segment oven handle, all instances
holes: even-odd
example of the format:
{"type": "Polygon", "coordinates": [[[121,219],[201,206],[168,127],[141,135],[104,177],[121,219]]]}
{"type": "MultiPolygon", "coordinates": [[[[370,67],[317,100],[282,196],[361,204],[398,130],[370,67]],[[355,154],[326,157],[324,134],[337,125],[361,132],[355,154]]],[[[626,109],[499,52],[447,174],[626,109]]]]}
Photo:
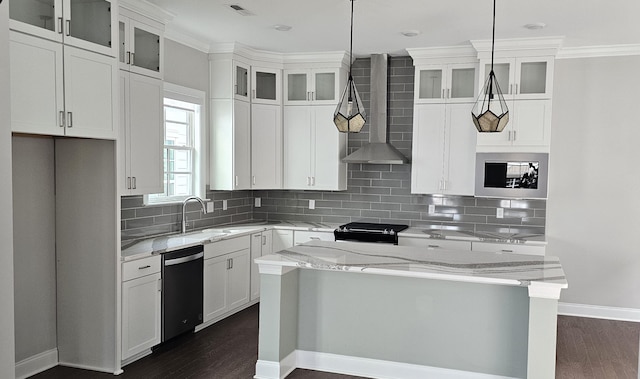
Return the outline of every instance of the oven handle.
{"type": "Polygon", "coordinates": [[[205,253],[201,252],[196,254],[184,257],[166,260],[164,262],[164,266],[168,266],[175,265],[191,261],[196,260],[203,257],[205,253]]]}

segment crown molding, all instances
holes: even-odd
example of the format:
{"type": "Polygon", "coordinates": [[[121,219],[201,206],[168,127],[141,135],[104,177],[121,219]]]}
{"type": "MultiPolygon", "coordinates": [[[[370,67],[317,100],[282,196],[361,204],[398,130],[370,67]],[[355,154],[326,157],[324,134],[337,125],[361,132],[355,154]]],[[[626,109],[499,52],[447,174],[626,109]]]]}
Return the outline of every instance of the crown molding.
{"type": "Polygon", "coordinates": [[[180,29],[175,28],[170,24],[166,26],[165,34],[165,38],[195,49],[204,53],[209,53],[210,47],[209,42],[203,41],[197,38],[192,36],[185,33],[180,29]]]}
{"type": "MultiPolygon", "coordinates": [[[[561,48],[563,43],[564,37],[541,37],[539,38],[525,38],[503,39],[495,40],[494,52],[496,57],[510,57],[515,55],[520,56],[556,56],[561,48]]],[[[492,45],[492,40],[471,40],[470,42],[476,51],[478,59],[488,59],[491,57],[492,45]]]]}
{"type": "Polygon", "coordinates": [[[328,52],[295,53],[284,53],[282,54],[285,65],[305,64],[324,65],[328,64],[337,65],[348,65],[349,63],[348,55],[346,51],[330,51],[328,52]]]}
{"type": "Polygon", "coordinates": [[[176,15],[160,7],[145,0],[119,0],[119,6],[121,7],[140,14],[148,18],[152,19],[161,23],[166,24],[170,22],[176,15]]]}
{"type": "Polygon", "coordinates": [[[633,56],[640,55],[640,44],[628,44],[626,45],[608,45],[596,46],[574,47],[569,47],[561,49],[555,59],[572,59],[587,58],[604,57],[627,56],[633,56]]]}

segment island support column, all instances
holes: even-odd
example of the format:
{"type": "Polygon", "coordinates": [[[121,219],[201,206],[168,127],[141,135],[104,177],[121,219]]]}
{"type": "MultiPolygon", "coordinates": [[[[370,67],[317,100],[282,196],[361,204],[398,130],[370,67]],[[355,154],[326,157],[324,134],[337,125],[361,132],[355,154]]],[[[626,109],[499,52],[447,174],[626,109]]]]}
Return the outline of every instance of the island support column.
{"type": "Polygon", "coordinates": [[[296,368],[296,360],[295,353],[297,346],[298,312],[298,292],[299,270],[295,267],[287,267],[259,264],[260,280],[261,280],[260,291],[259,339],[258,354],[258,360],[256,364],[256,372],[254,379],[280,379],[285,377],[296,368]]]}
{"type": "Polygon", "coordinates": [[[528,285],[529,299],[529,320],[527,374],[527,379],[555,379],[556,353],[557,325],[557,317],[558,301],[560,294],[560,288],[544,283],[535,282],[528,285]]]}

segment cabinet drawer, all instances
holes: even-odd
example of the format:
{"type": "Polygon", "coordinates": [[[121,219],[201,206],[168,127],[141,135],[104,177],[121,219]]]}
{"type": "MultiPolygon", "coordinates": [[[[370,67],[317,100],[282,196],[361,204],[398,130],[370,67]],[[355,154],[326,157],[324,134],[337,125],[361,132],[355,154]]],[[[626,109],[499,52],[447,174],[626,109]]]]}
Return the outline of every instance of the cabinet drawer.
{"type": "Polygon", "coordinates": [[[489,252],[508,253],[524,254],[535,255],[545,255],[546,246],[533,245],[511,244],[496,243],[480,242],[473,242],[472,246],[472,250],[475,251],[489,252]]]}
{"type": "Polygon", "coordinates": [[[303,231],[294,231],[294,245],[297,245],[314,240],[329,241],[335,241],[335,237],[333,232],[325,232],[303,231]]]}
{"type": "Polygon", "coordinates": [[[399,237],[398,241],[398,245],[403,246],[408,246],[423,247],[429,250],[441,249],[471,251],[471,241],[445,240],[441,239],[419,238],[403,237],[399,237]]]}
{"type": "Polygon", "coordinates": [[[161,272],[161,257],[158,255],[142,259],[123,263],[122,281],[127,281],[133,279],[138,278],[155,273],[161,272]]]}
{"type": "Polygon", "coordinates": [[[250,249],[250,235],[245,236],[229,239],[216,242],[204,245],[204,258],[207,259],[223,255],[244,249],[250,249]]]}

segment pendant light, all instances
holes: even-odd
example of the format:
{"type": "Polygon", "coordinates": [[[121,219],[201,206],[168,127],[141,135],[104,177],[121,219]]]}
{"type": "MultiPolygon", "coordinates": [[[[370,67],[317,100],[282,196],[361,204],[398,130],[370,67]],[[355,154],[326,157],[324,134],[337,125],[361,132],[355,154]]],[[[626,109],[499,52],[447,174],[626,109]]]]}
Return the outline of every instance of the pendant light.
{"type": "Polygon", "coordinates": [[[491,60],[491,69],[488,77],[471,112],[475,126],[479,132],[501,132],[506,126],[509,120],[508,109],[501,90],[494,73],[495,24],[496,0],[494,0],[493,9],[493,22],[491,60]]]}
{"type": "Polygon", "coordinates": [[[349,74],[347,83],[334,114],[334,123],[340,132],[347,133],[359,133],[366,122],[366,113],[352,77],[352,64],[353,60],[352,56],[353,36],[353,4],[354,0],[351,0],[351,25],[350,40],[349,63],[349,74]]]}

